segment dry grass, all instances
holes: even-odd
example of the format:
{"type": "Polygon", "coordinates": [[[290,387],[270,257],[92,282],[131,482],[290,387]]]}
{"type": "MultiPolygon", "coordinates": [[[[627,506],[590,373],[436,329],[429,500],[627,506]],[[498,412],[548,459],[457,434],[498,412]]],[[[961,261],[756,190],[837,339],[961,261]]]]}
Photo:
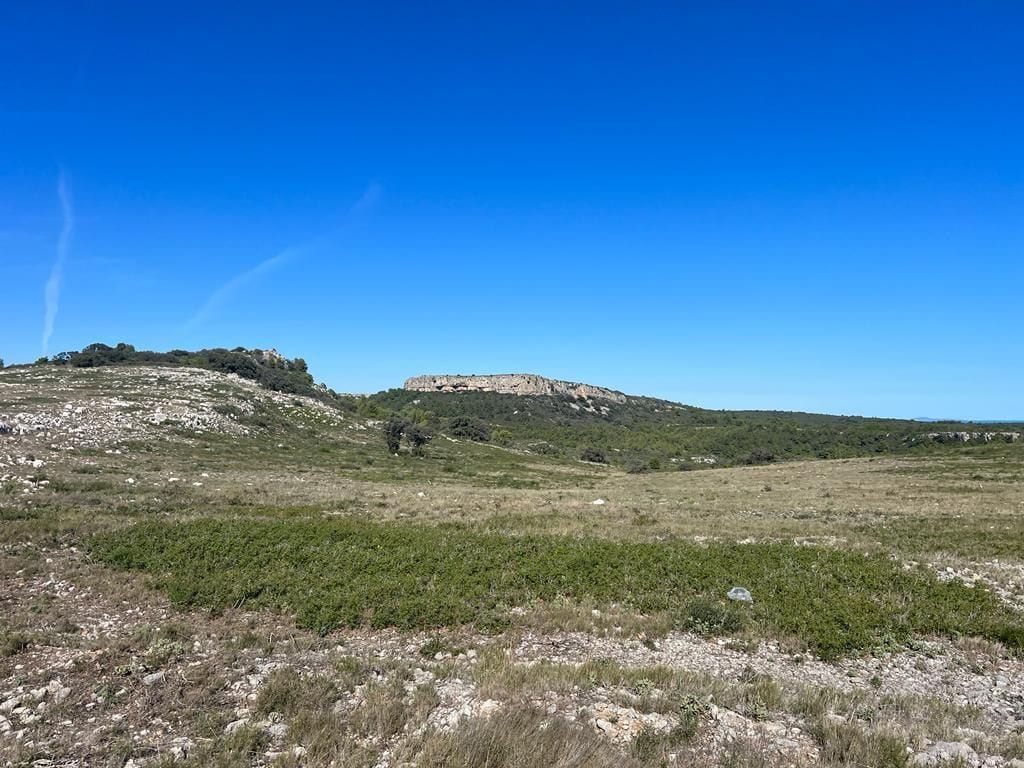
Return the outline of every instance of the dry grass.
{"type": "Polygon", "coordinates": [[[426,742],[418,762],[421,768],[632,768],[638,765],[592,732],[559,718],[550,718],[535,710],[521,707],[486,718],[476,718],[449,735],[436,736],[426,742]]]}

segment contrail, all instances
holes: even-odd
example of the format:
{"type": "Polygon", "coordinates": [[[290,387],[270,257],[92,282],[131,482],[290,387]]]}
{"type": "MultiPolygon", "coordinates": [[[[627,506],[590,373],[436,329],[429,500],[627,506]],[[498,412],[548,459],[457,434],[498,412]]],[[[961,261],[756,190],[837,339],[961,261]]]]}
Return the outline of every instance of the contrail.
{"type": "MultiPolygon", "coordinates": [[[[195,330],[231,300],[244,286],[271,271],[322,246],[329,237],[320,237],[315,240],[287,248],[276,255],[233,277],[215,290],[185,324],[183,330],[188,331],[195,330]]],[[[356,222],[369,214],[378,203],[383,193],[383,188],[377,181],[372,181],[360,197],[347,211],[342,226],[356,222]]]]}
{"type": "Polygon", "coordinates": [[[297,255],[298,251],[294,248],[289,248],[276,255],[263,261],[257,265],[242,273],[238,274],[212,293],[200,308],[189,320],[185,325],[186,330],[194,329],[203,323],[209,316],[226,303],[244,286],[256,278],[275,269],[297,255]]]}
{"type": "Polygon", "coordinates": [[[63,269],[69,248],[74,226],[74,218],[73,203],[69,184],[65,172],[61,169],[58,180],[57,191],[62,213],[62,226],[56,249],[56,258],[44,290],[45,313],[42,340],[43,355],[47,355],[49,342],[53,333],[55,322],[58,312],[63,269]]]}

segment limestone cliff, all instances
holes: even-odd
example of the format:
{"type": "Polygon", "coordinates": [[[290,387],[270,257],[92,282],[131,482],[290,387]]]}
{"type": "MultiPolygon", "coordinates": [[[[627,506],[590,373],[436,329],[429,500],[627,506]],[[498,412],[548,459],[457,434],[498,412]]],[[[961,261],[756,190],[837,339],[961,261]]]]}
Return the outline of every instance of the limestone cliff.
{"type": "Polygon", "coordinates": [[[413,391],[459,392],[464,391],[494,392],[506,394],[527,395],[566,395],[583,399],[599,399],[620,403],[626,402],[626,397],[623,393],[587,384],[549,379],[535,374],[499,374],[495,375],[428,375],[412,377],[405,382],[404,388],[413,391]]]}

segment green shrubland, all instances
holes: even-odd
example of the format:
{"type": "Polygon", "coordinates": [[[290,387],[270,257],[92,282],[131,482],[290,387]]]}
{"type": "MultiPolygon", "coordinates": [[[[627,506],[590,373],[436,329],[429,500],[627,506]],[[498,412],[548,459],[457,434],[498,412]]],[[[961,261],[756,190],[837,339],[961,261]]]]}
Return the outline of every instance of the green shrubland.
{"type": "Polygon", "coordinates": [[[757,623],[764,632],[799,638],[822,657],[834,657],[923,635],[972,635],[998,640],[1013,648],[1024,648],[1024,621],[984,588],[939,581],[923,567],[905,568],[885,555],[781,543],[700,545],[682,541],[637,543],[557,536],[520,536],[484,533],[453,525],[427,526],[384,524],[354,519],[327,521],[303,519],[266,520],[215,518],[180,523],[146,522],[100,535],[93,540],[93,555],[112,566],[143,571],[179,605],[221,608],[241,605],[294,612],[300,625],[323,631],[338,627],[394,627],[412,629],[473,625],[485,630],[502,627],[512,606],[565,597],[606,605],[623,604],[641,612],[671,612],[681,627],[724,633],[757,623]],[[724,593],[737,583],[750,588],[756,599],[752,607],[726,604],[724,593]]]}

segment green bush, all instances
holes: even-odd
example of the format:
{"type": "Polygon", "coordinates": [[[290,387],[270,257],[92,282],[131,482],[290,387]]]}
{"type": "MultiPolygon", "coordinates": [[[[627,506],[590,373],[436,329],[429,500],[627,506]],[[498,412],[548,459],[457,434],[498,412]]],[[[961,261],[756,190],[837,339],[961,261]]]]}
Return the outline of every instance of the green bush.
{"type": "Polygon", "coordinates": [[[759,448],[752,451],[743,459],[743,463],[749,465],[757,465],[771,463],[776,461],[776,455],[772,452],[766,449],[759,448]]]}
{"type": "Polygon", "coordinates": [[[426,445],[433,439],[433,435],[424,428],[417,424],[409,424],[405,430],[405,434],[414,455],[422,455],[426,445]]]}
{"type": "Polygon", "coordinates": [[[486,442],[490,440],[491,435],[489,427],[481,420],[468,417],[457,417],[449,420],[448,431],[451,436],[464,438],[480,442],[486,442]]]}
{"type": "Polygon", "coordinates": [[[747,624],[749,620],[749,613],[742,606],[702,596],[691,600],[684,608],[682,615],[682,623],[685,628],[698,634],[731,634],[742,630],[747,624]]]}
{"type": "Polygon", "coordinates": [[[400,451],[401,440],[409,424],[403,419],[396,417],[392,417],[385,422],[382,429],[382,432],[389,454],[396,454],[400,451]]]}

